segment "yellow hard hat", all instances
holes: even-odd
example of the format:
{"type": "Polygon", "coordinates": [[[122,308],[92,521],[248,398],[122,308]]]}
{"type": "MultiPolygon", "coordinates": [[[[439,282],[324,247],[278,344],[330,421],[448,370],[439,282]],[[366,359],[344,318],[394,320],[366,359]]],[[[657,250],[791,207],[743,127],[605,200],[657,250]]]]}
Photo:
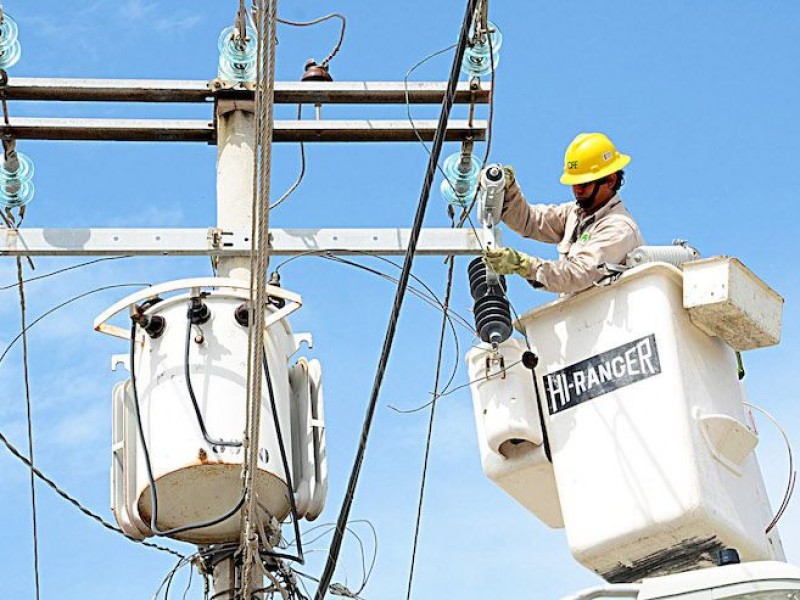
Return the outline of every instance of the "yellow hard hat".
{"type": "Polygon", "coordinates": [[[617,151],[614,145],[608,137],[601,133],[581,133],[575,137],[566,150],[565,157],[564,171],[560,179],[561,184],[570,185],[588,183],[602,178],[623,169],[630,161],[630,157],[617,151]]]}

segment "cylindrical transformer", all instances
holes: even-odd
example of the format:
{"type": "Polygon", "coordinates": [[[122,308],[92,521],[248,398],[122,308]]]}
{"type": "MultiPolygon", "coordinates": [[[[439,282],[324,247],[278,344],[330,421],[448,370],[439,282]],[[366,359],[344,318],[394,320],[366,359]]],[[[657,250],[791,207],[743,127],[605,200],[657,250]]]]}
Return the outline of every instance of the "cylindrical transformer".
{"type": "MultiPolygon", "coordinates": [[[[214,520],[233,509],[242,496],[241,472],[244,455],[241,444],[246,423],[248,330],[236,320],[236,309],[243,303],[243,295],[232,291],[213,291],[201,298],[210,316],[204,323],[190,324],[189,311],[192,298],[188,295],[177,296],[156,304],[147,310],[147,317],[163,317],[165,325],[162,335],[152,337],[139,328],[135,350],[135,377],[143,437],[147,446],[157,494],[157,528],[162,531],[214,520]],[[185,366],[186,362],[197,406],[196,412],[190,395],[185,366]],[[211,443],[202,434],[201,421],[206,430],[211,443]]],[[[264,523],[273,516],[282,521],[290,511],[285,473],[266,381],[263,381],[257,472],[255,478],[255,488],[264,523]]],[[[271,326],[265,334],[265,351],[288,465],[293,465],[292,451],[291,397],[287,361],[297,348],[286,321],[281,320],[271,326]]],[[[137,435],[134,520],[142,533],[149,534],[152,511],[150,483],[143,449],[137,435]]],[[[175,534],[176,538],[195,543],[220,543],[234,541],[240,536],[240,515],[238,511],[219,524],[175,534]]]]}

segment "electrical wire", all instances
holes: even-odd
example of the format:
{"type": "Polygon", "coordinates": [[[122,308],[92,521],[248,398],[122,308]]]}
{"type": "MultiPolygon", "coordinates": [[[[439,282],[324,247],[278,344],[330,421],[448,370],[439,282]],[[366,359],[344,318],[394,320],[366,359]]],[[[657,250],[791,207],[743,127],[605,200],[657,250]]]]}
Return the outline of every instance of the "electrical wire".
{"type": "Polygon", "coordinates": [[[87,508],[83,504],[61,488],[51,479],[31,463],[29,459],[18,450],[2,432],[0,432],[0,441],[14,457],[22,462],[42,481],[58,494],[62,498],[81,512],[107,529],[120,534],[129,540],[135,543],[162,551],[183,558],[182,554],[172,549],[161,546],[157,544],[136,539],[129,536],[119,528],[108,522],[100,516],[87,508]]]}
{"type": "MultiPolygon", "coordinates": [[[[77,264],[43,274],[23,280],[23,283],[28,283],[44,279],[70,271],[92,265],[100,262],[118,260],[128,258],[132,258],[132,255],[105,257],[77,264]]],[[[0,287],[0,291],[6,291],[18,287],[18,283],[12,283],[0,287]]]]}
{"type": "MultiPolygon", "coordinates": [[[[450,328],[454,343],[454,352],[455,358],[452,371],[446,384],[446,388],[450,385],[457,375],[459,366],[460,344],[453,320],[444,305],[434,306],[441,309],[443,316],[450,328]]],[[[339,258],[332,259],[332,260],[370,272],[390,281],[397,283],[399,280],[392,276],[370,268],[355,262],[339,258]]],[[[437,303],[440,301],[436,298],[437,303]]]]}
{"type": "Polygon", "coordinates": [[[238,512],[244,503],[245,499],[243,494],[232,509],[219,517],[198,523],[165,530],[160,530],[157,525],[158,511],[158,502],[156,482],[153,473],[149,449],[146,442],[140,408],[135,369],[135,357],[137,324],[133,321],[131,327],[129,361],[134,412],[137,428],[137,432],[145,461],[145,469],[149,485],[151,508],[150,528],[155,535],[164,536],[174,535],[188,531],[210,527],[226,520],[238,512]]]}
{"type": "Polygon", "coordinates": [[[271,411],[281,457],[282,464],[287,483],[287,494],[290,506],[295,534],[295,543],[297,550],[297,556],[286,555],[275,553],[271,555],[292,560],[301,564],[305,564],[302,541],[299,526],[299,520],[291,471],[289,465],[279,419],[277,412],[277,404],[270,370],[267,359],[266,350],[262,349],[262,365],[264,374],[266,381],[271,411]]]}
{"type": "MultiPolygon", "coordinates": [[[[392,405],[387,405],[387,407],[395,412],[402,414],[409,414],[421,411],[430,406],[439,399],[450,395],[475,383],[486,380],[486,376],[483,376],[472,380],[464,384],[455,387],[445,392],[437,394],[430,401],[411,409],[401,409],[392,405]]],[[[523,362],[519,360],[506,365],[505,369],[507,370],[523,362]]]]}
{"type": "MultiPolygon", "coordinates": [[[[301,169],[299,174],[295,181],[281,197],[269,206],[269,210],[273,210],[290,197],[293,192],[297,189],[303,180],[306,172],[306,157],[305,153],[304,142],[299,142],[301,162],[301,169]]],[[[298,104],[297,117],[298,122],[302,119],[302,104],[298,104]]]]}
{"type": "MultiPolygon", "coordinates": [[[[416,127],[411,111],[411,105],[408,85],[408,81],[412,73],[418,68],[430,60],[451,50],[456,48],[457,44],[453,44],[436,51],[426,56],[414,65],[405,73],[403,81],[404,83],[404,92],[407,118],[417,139],[423,147],[430,158],[432,157],[431,149],[429,148],[416,127]]],[[[448,184],[453,187],[452,183],[437,160],[436,163],[436,168],[448,184]]]]}
{"type": "MultiPolygon", "coordinates": [[[[242,447],[242,441],[227,441],[220,439],[215,439],[211,438],[207,430],[194,390],[191,379],[190,358],[191,337],[193,324],[192,321],[191,312],[187,311],[187,317],[185,341],[184,356],[184,378],[186,386],[199,428],[204,439],[210,446],[235,447],[242,447]]],[[[190,310],[195,299],[191,299],[189,304],[190,310]]]]}
{"type": "MultiPolygon", "coordinates": [[[[486,167],[491,149],[493,134],[495,86],[494,51],[491,36],[487,36],[490,51],[491,77],[491,84],[489,96],[489,115],[488,119],[486,147],[482,163],[482,169],[486,167]]],[[[418,140],[430,157],[430,150],[418,131],[412,116],[408,85],[408,80],[410,76],[416,69],[429,60],[454,48],[455,44],[434,52],[425,57],[409,69],[404,76],[404,88],[407,117],[418,140]]],[[[477,187],[469,206],[463,208],[457,227],[461,228],[467,219],[476,238],[480,240],[477,230],[469,215],[478,199],[479,190],[477,187]]],[[[454,185],[437,161],[437,169],[451,188],[455,190],[454,185]]]]}
{"type": "Polygon", "coordinates": [[[340,512],[326,565],[320,578],[320,583],[315,595],[315,600],[322,600],[326,594],[337,563],[345,528],[354,497],[381,387],[391,351],[398,320],[416,250],[417,243],[422,226],[439,157],[441,153],[450,112],[454,102],[460,67],[467,41],[471,19],[477,0],[467,0],[467,8],[461,27],[458,44],[448,80],[447,88],[434,138],[429,162],[424,177],[418,206],[413,224],[402,270],[390,316],[385,338],[374,380],[373,388],[364,419],[359,445],[340,512]]]}
{"type": "MultiPolygon", "coordinates": [[[[432,400],[430,414],[426,438],[425,450],[418,502],[408,581],[406,599],[410,600],[411,596],[418,544],[421,525],[425,488],[426,484],[435,415],[436,401],[432,400]]],[[[433,391],[434,399],[439,391],[439,383],[441,372],[446,329],[446,313],[445,311],[441,326],[433,391]]],[[[449,263],[444,301],[445,309],[449,304],[451,295],[455,261],[451,255],[449,263]]]]}
{"type": "Polygon", "coordinates": [[[191,588],[193,579],[194,569],[190,569],[190,573],[188,578],[188,582],[186,587],[182,596],[182,600],[186,600],[187,595],[191,588]]]}
{"type": "Polygon", "coordinates": [[[304,22],[285,19],[278,17],[276,22],[286,25],[297,27],[306,27],[315,25],[331,19],[339,19],[341,22],[339,38],[333,48],[326,57],[319,65],[326,68],[331,61],[338,53],[344,41],[346,29],[346,17],[339,13],[332,13],[313,20],[304,22]]]}
{"type": "MultiPolygon", "coordinates": [[[[164,577],[152,597],[152,600],[156,600],[158,597],[161,591],[172,579],[179,570],[191,562],[199,554],[195,553],[187,556],[181,556],[177,562],[164,577]]],[[[165,594],[165,599],[168,595],[168,590],[165,594]]]]}
{"type": "Polygon", "coordinates": [[[104,286],[89,291],[73,297],[53,307],[38,317],[29,324],[11,340],[0,356],[0,364],[4,360],[10,350],[19,339],[34,326],[48,316],[69,305],[77,301],[93,294],[108,290],[129,287],[147,287],[152,284],[147,283],[124,283],[104,286]]]}
{"type": "MultiPolygon", "coordinates": [[[[135,539],[129,536],[119,528],[114,526],[86,507],[79,501],[61,488],[41,471],[10,442],[7,437],[0,432],[0,440],[10,453],[26,465],[34,475],[46,484],[65,500],[87,516],[100,524],[105,528],[120,534],[130,541],[181,557],[184,555],[171,549],[155,544],[135,539]]],[[[21,332],[8,344],[0,357],[0,363],[4,360],[15,343],[25,335],[34,326],[48,316],[74,302],[90,295],[111,289],[126,287],[146,287],[150,285],[146,283],[126,283],[100,287],[78,295],[67,300],[50,309],[25,326],[21,332]]]]}
{"type": "Polygon", "coordinates": [[[793,452],[789,438],[777,419],[764,409],[748,402],[743,402],[744,405],[759,412],[768,418],[773,423],[780,433],[783,439],[787,449],[788,459],[788,470],[789,474],[787,487],[780,505],[773,518],[765,529],[765,534],[768,534],[777,524],[785,512],[793,495],[796,481],[797,473],[794,467],[793,452]]]}
{"type": "MultiPolygon", "coordinates": [[[[446,392],[451,386],[457,375],[460,365],[459,361],[460,353],[460,341],[454,325],[455,321],[476,336],[476,329],[461,315],[450,308],[445,309],[444,305],[433,290],[420,278],[412,274],[411,277],[416,281],[426,290],[428,295],[413,286],[407,286],[410,292],[431,306],[447,314],[454,344],[454,354],[455,358],[452,371],[446,383],[442,388],[442,392],[446,392]]],[[[321,254],[317,251],[308,251],[301,255],[311,255],[365,271],[395,283],[400,280],[387,273],[327,252],[321,254]]],[[[384,257],[366,252],[358,252],[366,256],[380,260],[402,270],[402,266],[384,257]]],[[[276,266],[275,273],[284,265],[301,256],[295,255],[276,266]]],[[[391,406],[392,410],[398,410],[391,406]]]]}
{"type": "MultiPolygon", "coordinates": [[[[311,250],[302,252],[288,258],[277,265],[275,269],[276,274],[284,266],[299,258],[313,256],[355,267],[374,274],[396,283],[399,280],[384,272],[350,261],[341,258],[340,254],[356,254],[380,260],[393,266],[402,271],[402,265],[374,253],[365,251],[341,250],[325,251],[311,250]]],[[[408,286],[409,291],[438,310],[442,309],[442,302],[427,284],[420,278],[412,273],[410,277],[426,290],[428,295],[413,286],[408,286]]],[[[448,312],[454,320],[475,335],[478,335],[475,329],[466,318],[451,308],[448,312]]]]}
{"type": "MultiPolygon", "coordinates": [[[[30,389],[26,316],[26,308],[22,262],[21,258],[17,256],[16,261],[20,306],[23,351],[23,376],[25,392],[28,442],[28,455],[30,462],[34,465],[34,443],[33,426],[32,405],[30,389]]],[[[39,560],[38,525],[38,515],[37,511],[35,477],[31,470],[30,474],[30,489],[32,524],[32,535],[34,562],[35,599],[39,600],[41,590],[40,583],[39,560]]]]}
{"type": "MultiPolygon", "coordinates": [[[[362,567],[362,581],[359,587],[354,593],[359,594],[364,590],[370,579],[374,570],[376,564],[378,551],[378,536],[374,525],[367,519],[350,520],[345,530],[350,533],[356,538],[360,551],[362,567]],[[371,533],[373,541],[373,549],[368,567],[366,564],[366,551],[364,541],[354,528],[355,524],[363,524],[367,525],[371,533]]],[[[324,523],[308,529],[304,532],[307,537],[309,533],[322,529],[322,531],[310,540],[306,537],[306,544],[309,545],[314,543],[333,532],[336,526],[336,523],[324,523]]],[[[320,581],[305,574],[301,574],[315,581],[320,581]]]]}
{"type": "MultiPolygon", "coordinates": [[[[442,302],[431,288],[420,278],[412,274],[411,278],[418,282],[426,290],[427,294],[409,284],[408,291],[437,310],[444,311],[450,317],[448,321],[450,325],[454,342],[455,354],[453,369],[446,383],[442,388],[445,392],[455,379],[460,365],[458,357],[460,356],[460,342],[454,324],[457,323],[475,335],[477,335],[475,328],[461,315],[448,307],[446,311],[442,302]]],[[[397,283],[399,279],[377,269],[334,255],[330,252],[308,251],[285,260],[276,267],[276,272],[287,263],[304,255],[311,255],[356,268],[378,276],[392,282],[397,283]]],[[[384,257],[367,252],[357,252],[360,254],[383,261],[402,270],[402,266],[384,257]]]]}

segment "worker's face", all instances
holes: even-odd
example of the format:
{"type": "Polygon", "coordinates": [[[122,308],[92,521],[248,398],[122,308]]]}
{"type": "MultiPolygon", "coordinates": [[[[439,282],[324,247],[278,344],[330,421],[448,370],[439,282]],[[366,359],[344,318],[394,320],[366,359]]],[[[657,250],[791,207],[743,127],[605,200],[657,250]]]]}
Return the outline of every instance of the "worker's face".
{"type": "Polygon", "coordinates": [[[573,194],[579,206],[583,209],[590,212],[598,209],[604,205],[615,195],[614,188],[618,175],[612,174],[599,181],[572,185],[573,194]]]}

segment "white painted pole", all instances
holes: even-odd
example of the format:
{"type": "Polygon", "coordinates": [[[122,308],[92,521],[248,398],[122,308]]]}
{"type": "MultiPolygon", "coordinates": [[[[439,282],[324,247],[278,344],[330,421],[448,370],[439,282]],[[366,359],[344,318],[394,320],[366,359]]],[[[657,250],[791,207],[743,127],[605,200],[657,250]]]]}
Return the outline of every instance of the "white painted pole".
{"type": "MultiPolygon", "coordinates": [[[[221,100],[217,104],[218,134],[217,180],[217,226],[225,230],[243,231],[250,232],[252,225],[253,173],[255,161],[256,139],[256,127],[253,101],[245,100],[221,100]]],[[[249,281],[250,277],[250,260],[246,257],[219,257],[217,274],[221,277],[228,277],[249,281]]]]}
{"type": "MultiPolygon", "coordinates": [[[[252,205],[254,194],[254,168],[256,157],[256,121],[253,101],[219,99],[217,103],[217,136],[218,144],[217,167],[217,226],[224,230],[251,232],[253,218],[252,205]]],[[[241,565],[235,564],[234,558],[226,558],[213,568],[214,598],[221,600],[234,600],[241,597],[241,565]]],[[[250,282],[250,257],[219,257],[217,265],[217,276],[250,282]]]]}

